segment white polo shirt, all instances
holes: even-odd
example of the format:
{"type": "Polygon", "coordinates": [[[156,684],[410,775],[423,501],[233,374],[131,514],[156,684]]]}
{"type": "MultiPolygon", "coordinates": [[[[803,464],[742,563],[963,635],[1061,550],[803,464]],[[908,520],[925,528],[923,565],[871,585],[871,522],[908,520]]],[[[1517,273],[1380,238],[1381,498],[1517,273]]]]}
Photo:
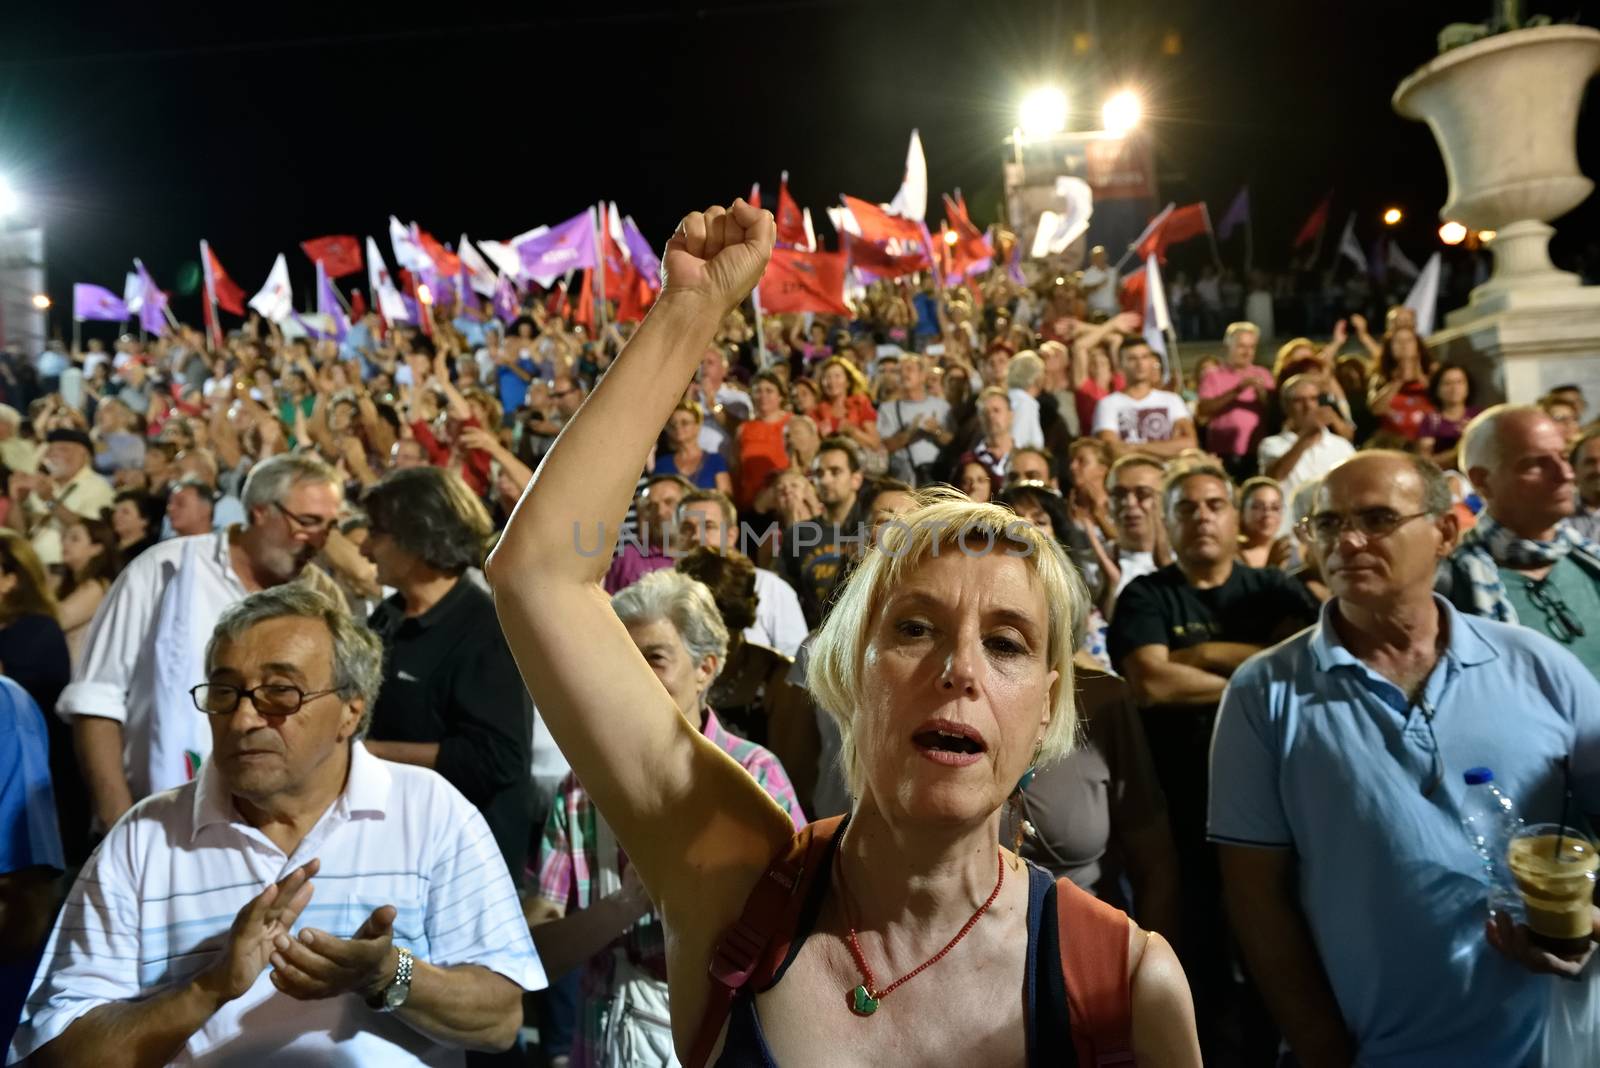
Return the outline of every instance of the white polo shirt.
{"type": "Polygon", "coordinates": [[[100,605],[90,625],[81,658],[55,709],[64,720],[83,715],[112,719],[124,724],[124,764],[135,800],[188,781],[181,751],[193,749],[197,764],[209,751],[210,732],[204,717],[190,704],[186,688],[204,680],[202,653],[222,612],[249,593],[232,568],[229,530],[167,540],[147,549],[123,570],[100,605]],[[180,740],[171,760],[155,752],[160,738],[180,740]],[[164,674],[172,676],[172,685],[164,692],[158,681],[164,674]],[[182,607],[182,614],[162,613],[163,605],[182,607]]]}
{"type": "Polygon", "coordinates": [[[755,571],[755,590],[757,597],[756,622],[744,631],[744,639],[768,646],[792,658],[809,632],[797,594],[785,579],[774,572],[758,567],[755,571]]]}
{"type": "MultiPolygon", "coordinates": [[[[290,857],[238,815],[213,763],[207,762],[197,780],[141,801],[118,823],[81,872],[50,936],[11,1050],[12,1060],[28,1056],[100,1004],[143,997],[191,977],[213,961],[239,910],[265,887],[313,858],[322,859],[311,899],[296,923],[348,938],[381,905],[396,906],[395,943],[435,966],[479,965],[505,976],[526,990],[542,989],[547,983],[504,861],[482,816],[460,793],[432,770],[378,760],[356,742],[346,788],[290,857]]],[[[175,1065],[461,1065],[464,1052],[437,1044],[392,1015],[376,1014],[356,994],[315,1001],[295,1001],[272,986],[268,966],[245,995],[227,1004],[190,1038],[175,1065]]]]}
{"type": "MultiPolygon", "coordinates": [[[[1282,491],[1283,505],[1280,536],[1290,534],[1293,528],[1292,499],[1297,489],[1306,483],[1326,476],[1333,468],[1355,454],[1355,449],[1346,439],[1324,428],[1316,442],[1307,448],[1290,471],[1279,482],[1282,491]]],[[[1290,429],[1262,440],[1258,446],[1257,455],[1259,468],[1263,474],[1274,464],[1290,452],[1300,436],[1290,429]]]]}

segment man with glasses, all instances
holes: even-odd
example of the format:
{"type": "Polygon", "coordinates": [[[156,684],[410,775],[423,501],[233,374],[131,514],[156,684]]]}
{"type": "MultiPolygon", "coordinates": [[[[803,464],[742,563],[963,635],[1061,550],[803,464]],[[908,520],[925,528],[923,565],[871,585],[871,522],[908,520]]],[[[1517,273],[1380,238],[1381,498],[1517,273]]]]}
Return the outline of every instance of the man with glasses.
{"type": "Polygon", "coordinates": [[[380,642],[333,599],[300,584],[286,584],[246,597],[223,612],[207,642],[197,685],[179,690],[189,713],[213,739],[212,754],[195,781],[145,799],[120,821],[80,874],[52,935],[10,1054],[40,1065],[281,1064],[420,1065],[462,1064],[461,1047],[502,1050],[513,1044],[522,1020],[522,991],[546,985],[509,876],[482,817],[462,795],[431,770],[378,760],[361,743],[382,676],[380,642]]]}
{"type": "Polygon", "coordinates": [[[1578,503],[1578,487],[1565,436],[1559,425],[1538,407],[1498,405],[1480,414],[1468,425],[1461,442],[1462,465],[1487,507],[1472,531],[1468,532],[1440,576],[1439,587],[1460,611],[1532,628],[1564,645],[1600,677],[1600,545],[1586,537],[1573,520],[1578,503]]]}
{"type": "Polygon", "coordinates": [[[1161,517],[1160,488],[1165,472],[1164,464],[1152,457],[1135,453],[1119,458],[1112,466],[1107,479],[1107,494],[1116,535],[1110,554],[1119,571],[1119,578],[1113,593],[1113,600],[1135,579],[1155,571],[1171,562],[1170,547],[1166,545],[1165,527],[1161,517]]]}
{"type": "Polygon", "coordinates": [[[1235,558],[1239,521],[1232,484],[1223,469],[1209,464],[1181,467],[1166,478],[1160,493],[1175,562],[1134,580],[1120,594],[1107,638],[1113,666],[1129,681],[1139,705],[1157,777],[1168,799],[1183,895],[1179,952],[1195,995],[1203,1051],[1208,1061],[1221,1059],[1217,1021],[1239,1005],[1226,938],[1215,858],[1206,841],[1207,753],[1219,701],[1232,673],[1246,658],[1307,625],[1315,616],[1317,604],[1303,586],[1280,570],[1250,568],[1235,558]]]}
{"type": "Polygon", "coordinates": [[[1576,975],[1582,966],[1530,948],[1525,932],[1500,915],[1485,933],[1487,881],[1482,861],[1460,828],[1465,770],[1486,765],[1529,823],[1561,819],[1564,763],[1571,762],[1574,817],[1600,810],[1600,686],[1573,656],[1531,630],[1462,615],[1433,591],[1436,564],[1448,554],[1458,531],[1448,481],[1433,463],[1412,455],[1377,450],[1360,454],[1326,476],[1305,524],[1332,594],[1316,625],[1239,668],[1225,692],[1212,747],[1209,834],[1218,845],[1226,898],[1247,963],[1300,1065],[1525,1065],[1536,1059],[1552,990],[1541,972],[1576,975]]]}
{"type": "Polygon", "coordinates": [[[318,458],[304,454],[281,454],[255,465],[243,490],[248,523],[198,535],[167,540],[140,554],[119,576],[96,613],[72,681],[61,694],[55,711],[73,724],[74,738],[99,823],[109,829],[137,799],[190,781],[210,750],[210,732],[193,718],[183,682],[198,675],[205,643],[222,612],[252,592],[295,580],[326,543],[342,498],[342,479],[318,458]]]}
{"type": "MultiPolygon", "coordinates": [[[[1261,440],[1256,451],[1260,473],[1276,480],[1280,485],[1284,502],[1292,501],[1296,488],[1321,477],[1355,453],[1351,443],[1329,429],[1336,414],[1333,408],[1322,404],[1321,382],[1312,375],[1294,375],[1285,382],[1281,392],[1285,421],[1284,431],[1261,440]]],[[[1280,536],[1291,534],[1292,510],[1286,506],[1280,536]]]]}

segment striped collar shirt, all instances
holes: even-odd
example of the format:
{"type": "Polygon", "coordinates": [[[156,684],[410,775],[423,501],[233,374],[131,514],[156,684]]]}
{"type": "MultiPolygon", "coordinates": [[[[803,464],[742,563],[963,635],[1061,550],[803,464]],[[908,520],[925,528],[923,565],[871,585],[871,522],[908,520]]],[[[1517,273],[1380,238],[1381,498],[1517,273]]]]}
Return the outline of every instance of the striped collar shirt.
{"type": "MultiPolygon", "coordinates": [[[[63,1033],[73,1022],[103,1003],[138,999],[188,979],[214,960],[238,912],[262,889],[315,857],[322,860],[313,895],[295,924],[349,937],[381,905],[396,906],[395,943],[435,966],[477,965],[499,973],[529,991],[547,985],[501,853],[480,813],[432,770],[378,760],[355,742],[346,788],[290,856],[238,815],[214,765],[208,762],[195,782],[147,798],[120,820],[81,872],[51,934],[10,1053],[19,1060],[63,1033]]],[[[192,1036],[174,1064],[329,1065],[333,1064],[460,1065],[463,1051],[439,1045],[393,1016],[374,1013],[355,994],[309,1002],[290,998],[273,987],[267,968],[244,996],[226,1005],[192,1036]]]]}

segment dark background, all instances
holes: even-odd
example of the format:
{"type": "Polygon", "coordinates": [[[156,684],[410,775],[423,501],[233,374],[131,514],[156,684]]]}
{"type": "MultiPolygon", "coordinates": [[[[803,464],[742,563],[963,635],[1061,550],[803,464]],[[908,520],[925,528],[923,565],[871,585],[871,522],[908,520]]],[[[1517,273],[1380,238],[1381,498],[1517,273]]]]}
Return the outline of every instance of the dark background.
{"type": "MultiPolygon", "coordinates": [[[[253,293],[279,250],[287,253],[299,294],[312,273],[296,242],[323,233],[373,234],[388,255],[386,220],[391,212],[453,243],[461,232],[496,239],[570,216],[600,198],[615,199],[659,245],[683,211],[745,193],[754,179],[771,195],[783,167],[827,245],[836,239],[821,210],[842,192],[887,201],[899,184],[909,129],[920,127],[929,162],[931,220],[941,191],[962,187],[980,226],[998,215],[1002,148],[1023,91],[1044,81],[1064,85],[1075,105],[1074,127],[1094,128],[1105,94],[1125,83],[1143,88],[1166,200],[1207,199],[1218,219],[1241,184],[1251,185],[1257,266],[1284,267],[1292,238],[1317,201],[1335,191],[1325,260],[1350,209],[1366,245],[1390,202],[1408,212],[1398,240],[1417,263],[1436,246],[1437,211],[1447,195],[1443,165],[1426,126],[1396,117],[1388,102],[1397,81],[1435,54],[1434,35],[1447,22],[1485,20],[1489,0],[1268,0],[1045,2],[1038,0],[705,0],[696,6],[601,0],[575,4],[367,6],[325,0],[321,5],[9,5],[0,34],[0,167],[47,225],[53,329],[65,328],[70,283],[91,280],[119,290],[131,257],[140,255],[163,287],[172,288],[206,236],[233,278],[253,293]],[[1072,35],[1092,31],[1093,48],[1077,54],[1072,35]],[[1177,56],[1161,52],[1169,31],[1182,42],[1177,56]]],[[[1593,198],[1562,224],[1558,255],[1595,238],[1600,198],[1593,198]]],[[[1591,95],[1578,135],[1585,172],[1600,175],[1600,132],[1591,95]]],[[[1579,0],[1525,3],[1525,14],[1583,15],[1579,0]]],[[[176,312],[196,321],[198,297],[179,293],[176,312]]],[[[1222,250],[1232,264],[1243,258],[1237,243],[1222,250]]]]}

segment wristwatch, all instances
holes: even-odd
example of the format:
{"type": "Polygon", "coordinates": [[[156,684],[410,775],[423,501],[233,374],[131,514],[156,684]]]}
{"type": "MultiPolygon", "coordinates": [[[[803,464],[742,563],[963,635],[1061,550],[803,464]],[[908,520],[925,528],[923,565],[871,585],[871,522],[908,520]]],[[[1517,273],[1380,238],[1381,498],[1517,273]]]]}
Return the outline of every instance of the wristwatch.
{"type": "Polygon", "coordinates": [[[405,948],[397,948],[398,962],[394,979],[386,988],[368,1000],[368,1006],[381,1013],[391,1013],[399,1009],[405,1002],[409,995],[414,963],[413,955],[405,948]]]}

